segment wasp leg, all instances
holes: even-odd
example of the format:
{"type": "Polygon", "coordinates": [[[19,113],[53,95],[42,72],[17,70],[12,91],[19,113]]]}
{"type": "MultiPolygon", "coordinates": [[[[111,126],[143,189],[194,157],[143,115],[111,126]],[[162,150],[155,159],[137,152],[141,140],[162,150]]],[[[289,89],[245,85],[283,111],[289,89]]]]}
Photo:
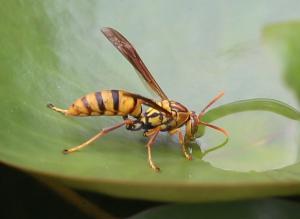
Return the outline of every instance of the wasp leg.
{"type": "Polygon", "coordinates": [[[129,120],[126,120],[121,123],[117,124],[114,126],[107,128],[101,130],[98,134],[91,138],[87,141],[77,146],[73,147],[69,149],[65,149],[63,152],[66,154],[76,151],[83,148],[87,146],[94,141],[100,137],[101,137],[118,128],[122,127],[124,125],[128,125],[133,124],[133,121],[128,119],[129,120]]]}
{"type": "Polygon", "coordinates": [[[146,146],[147,146],[148,152],[148,160],[151,167],[154,171],[159,172],[160,170],[160,168],[156,165],[154,163],[152,159],[151,149],[153,144],[154,143],[157,136],[159,132],[159,130],[158,130],[155,132],[148,138],[150,138],[146,146]]]}
{"type": "MultiPolygon", "coordinates": [[[[128,120],[128,115],[126,115],[122,117],[124,121],[127,120],[128,120]]],[[[129,130],[130,130],[130,129],[132,125],[126,125],[126,129],[129,130]]]]}
{"type": "Polygon", "coordinates": [[[179,143],[180,143],[182,150],[183,155],[189,160],[192,160],[192,156],[188,151],[187,145],[189,145],[185,143],[183,135],[180,129],[176,129],[169,132],[170,135],[178,134],[179,143]]]}
{"type": "Polygon", "coordinates": [[[47,107],[55,111],[63,114],[66,115],[68,110],[61,109],[54,106],[54,105],[50,103],[46,105],[48,106],[47,107]]]}

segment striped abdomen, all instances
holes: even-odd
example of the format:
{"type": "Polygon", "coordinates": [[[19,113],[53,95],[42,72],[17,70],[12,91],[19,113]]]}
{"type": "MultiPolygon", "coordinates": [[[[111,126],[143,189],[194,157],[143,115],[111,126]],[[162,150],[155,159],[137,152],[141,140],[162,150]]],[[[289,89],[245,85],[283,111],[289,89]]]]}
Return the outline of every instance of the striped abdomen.
{"type": "Polygon", "coordinates": [[[141,113],[142,109],[141,108],[141,104],[140,100],[135,97],[130,96],[129,92],[118,90],[102,90],[104,91],[90,93],[83,97],[78,99],[69,107],[67,115],[80,116],[94,116],[103,115],[110,116],[117,115],[121,116],[130,115],[135,117],[139,117],[141,113]]]}

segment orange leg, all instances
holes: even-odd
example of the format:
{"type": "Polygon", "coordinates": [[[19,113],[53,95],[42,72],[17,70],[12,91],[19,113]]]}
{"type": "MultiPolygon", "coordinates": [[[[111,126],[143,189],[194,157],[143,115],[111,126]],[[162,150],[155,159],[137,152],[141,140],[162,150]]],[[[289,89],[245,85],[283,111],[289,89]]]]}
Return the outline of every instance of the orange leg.
{"type": "Polygon", "coordinates": [[[57,108],[59,107],[56,107],[52,104],[47,104],[47,107],[51,109],[64,115],[66,115],[68,111],[68,110],[57,108]]]}
{"type": "Polygon", "coordinates": [[[182,133],[180,129],[176,129],[169,132],[170,135],[178,134],[179,143],[180,143],[182,150],[183,155],[189,160],[192,160],[192,155],[188,152],[187,145],[184,140],[183,134],[182,133]]]}
{"type": "Polygon", "coordinates": [[[101,130],[98,134],[91,138],[87,141],[79,145],[63,151],[66,154],[71,153],[78,150],[83,148],[87,146],[94,141],[99,138],[105,135],[114,130],[123,126],[124,125],[132,125],[133,123],[133,121],[128,119],[126,120],[125,120],[121,123],[117,124],[114,126],[101,130]]]}
{"type": "Polygon", "coordinates": [[[155,164],[152,159],[152,155],[151,150],[152,146],[154,143],[157,136],[159,132],[159,130],[155,131],[149,138],[149,140],[146,146],[147,146],[148,154],[148,160],[151,167],[154,171],[159,172],[160,170],[160,168],[156,165],[155,164]]]}

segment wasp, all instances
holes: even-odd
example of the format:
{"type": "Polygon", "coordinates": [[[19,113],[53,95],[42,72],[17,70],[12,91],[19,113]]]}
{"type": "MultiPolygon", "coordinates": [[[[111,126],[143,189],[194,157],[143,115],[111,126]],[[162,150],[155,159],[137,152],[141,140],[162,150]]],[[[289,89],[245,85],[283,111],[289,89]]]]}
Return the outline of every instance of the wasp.
{"type": "Polygon", "coordinates": [[[113,28],[106,27],[101,30],[104,35],[123,56],[128,60],[151,90],[161,99],[157,101],[137,94],[122,90],[104,90],[90,93],[78,99],[66,109],[61,109],[56,107],[52,104],[47,105],[49,108],[66,116],[121,116],[123,121],[111,127],[102,129],[99,133],[85,142],[77,146],[64,150],[64,154],[68,154],[77,151],[87,146],[99,138],[123,126],[128,130],[133,131],[144,130],[144,136],[149,138],[146,146],[148,154],[148,161],[152,169],[160,172],[160,168],[155,163],[152,158],[152,147],[160,131],[161,132],[167,132],[171,135],[177,135],[180,143],[183,154],[189,161],[193,159],[188,147],[190,142],[195,139],[195,134],[200,124],[217,130],[221,132],[227,137],[229,136],[227,131],[220,127],[201,121],[201,119],[209,107],[225,94],[221,92],[212,99],[207,105],[198,115],[193,111],[188,110],[183,104],[169,99],[165,93],[160,87],[153,77],[148,69],[133,46],[123,35],[113,28]],[[185,126],[185,133],[182,132],[181,127],[185,126]],[[147,106],[147,110],[143,109],[147,106]]]}

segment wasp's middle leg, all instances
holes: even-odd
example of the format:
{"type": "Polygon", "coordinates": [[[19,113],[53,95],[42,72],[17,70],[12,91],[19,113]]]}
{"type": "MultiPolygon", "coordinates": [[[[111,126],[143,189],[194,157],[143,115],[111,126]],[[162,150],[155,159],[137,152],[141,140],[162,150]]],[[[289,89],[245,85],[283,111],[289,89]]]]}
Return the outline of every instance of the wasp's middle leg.
{"type": "Polygon", "coordinates": [[[152,157],[151,148],[152,150],[152,145],[153,145],[158,134],[160,130],[158,129],[159,130],[155,130],[152,135],[149,136],[149,140],[146,146],[148,151],[148,160],[150,165],[152,169],[158,172],[160,171],[160,168],[153,162],[152,157]]]}

